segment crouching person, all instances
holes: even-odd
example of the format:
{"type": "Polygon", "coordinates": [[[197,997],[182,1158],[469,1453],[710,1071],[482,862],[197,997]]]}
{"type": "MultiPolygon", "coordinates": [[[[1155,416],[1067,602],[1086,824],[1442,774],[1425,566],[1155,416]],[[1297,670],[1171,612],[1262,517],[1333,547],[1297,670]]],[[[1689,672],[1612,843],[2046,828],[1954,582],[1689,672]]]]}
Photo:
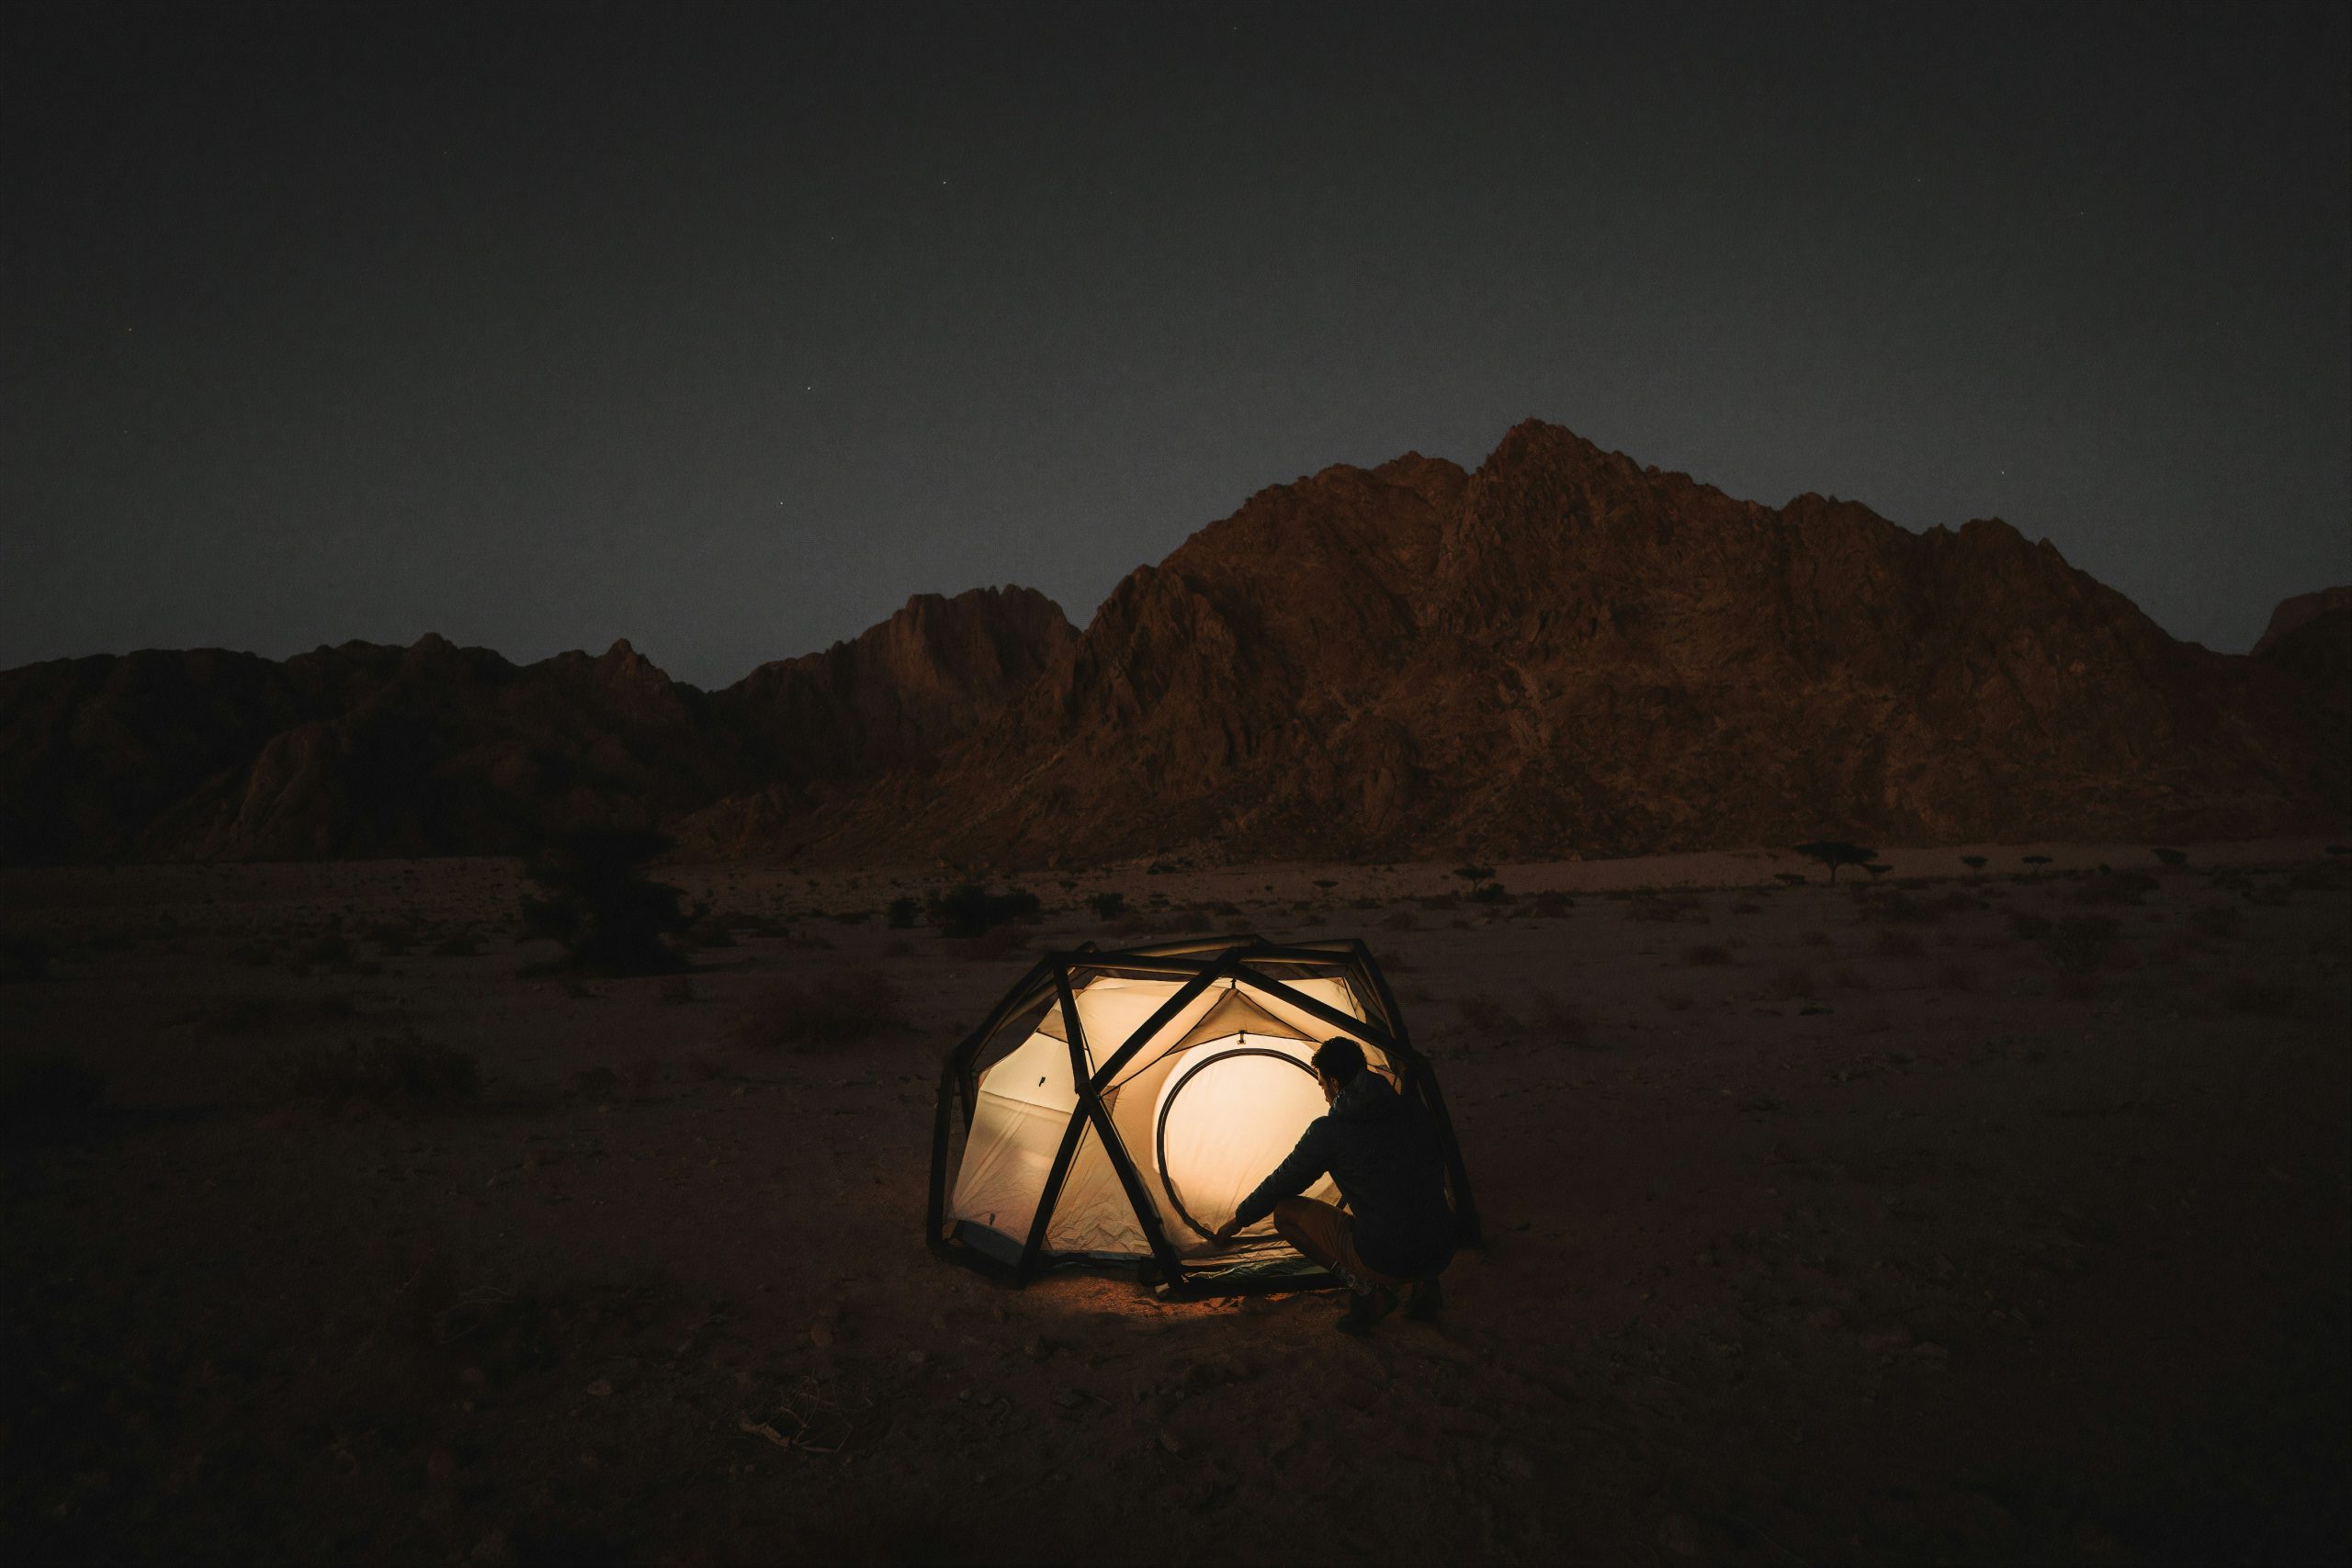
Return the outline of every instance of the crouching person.
{"type": "Polygon", "coordinates": [[[1435,1317],[1442,1303],[1438,1277],[1453,1253],[1458,1224],[1446,1197],[1442,1158],[1426,1118],[1380,1075],[1368,1070],[1361,1046],[1347,1038],[1331,1038],[1310,1058],[1330,1111],[1311,1123],[1290,1155],[1248,1196],[1212,1240],[1228,1244],[1239,1231],[1272,1214],[1277,1232],[1304,1256],[1338,1274],[1351,1287],[1351,1303],[1336,1325],[1346,1333],[1363,1334],[1406,1298],[1408,1317],[1435,1317]],[[1329,1173],[1351,1212],[1298,1194],[1329,1173]]]}

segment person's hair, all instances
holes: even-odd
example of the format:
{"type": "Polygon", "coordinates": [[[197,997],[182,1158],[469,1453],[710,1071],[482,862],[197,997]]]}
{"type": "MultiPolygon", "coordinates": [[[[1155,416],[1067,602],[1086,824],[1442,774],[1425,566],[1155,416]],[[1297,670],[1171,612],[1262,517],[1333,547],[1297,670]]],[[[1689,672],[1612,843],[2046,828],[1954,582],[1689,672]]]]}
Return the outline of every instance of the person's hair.
{"type": "Polygon", "coordinates": [[[1343,1037],[1333,1037],[1324,1042],[1311,1058],[1312,1066],[1344,1089],[1366,1067],[1366,1059],[1361,1047],[1355,1041],[1343,1037]]]}

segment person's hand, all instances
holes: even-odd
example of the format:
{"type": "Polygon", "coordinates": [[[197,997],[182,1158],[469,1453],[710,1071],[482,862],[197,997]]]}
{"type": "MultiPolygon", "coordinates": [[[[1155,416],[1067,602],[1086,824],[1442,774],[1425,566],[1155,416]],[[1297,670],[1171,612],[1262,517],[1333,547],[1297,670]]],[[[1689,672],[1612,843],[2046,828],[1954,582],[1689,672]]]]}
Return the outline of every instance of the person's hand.
{"type": "Polygon", "coordinates": [[[1229,1218],[1215,1230],[1210,1238],[1213,1245],[1223,1246],[1230,1244],[1237,1235],[1241,1227],[1238,1218],[1229,1218]]]}

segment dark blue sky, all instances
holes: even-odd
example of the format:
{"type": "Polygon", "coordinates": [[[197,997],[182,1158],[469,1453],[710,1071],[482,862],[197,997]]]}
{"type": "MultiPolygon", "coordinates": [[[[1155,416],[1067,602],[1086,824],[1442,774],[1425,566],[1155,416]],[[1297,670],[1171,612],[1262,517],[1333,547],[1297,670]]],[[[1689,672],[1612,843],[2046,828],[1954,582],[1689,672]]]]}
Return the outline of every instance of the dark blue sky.
{"type": "Polygon", "coordinates": [[[1912,528],[1998,513],[2133,597],[2175,635],[2243,650],[2279,596],[2352,578],[2352,56],[2343,6],[1913,8],[1084,7],[12,7],[1,31],[0,663],[146,646],[225,645],[278,655],[351,637],[405,643],[428,629],[526,659],[626,636],[680,677],[708,684],[856,632],[915,592],[1016,581],[1047,591],[1081,624],[1118,578],[1272,481],[1416,449],[1475,465],[1511,423],[1531,414],[1768,503],[1810,489],[1858,499],[1912,528]]]}

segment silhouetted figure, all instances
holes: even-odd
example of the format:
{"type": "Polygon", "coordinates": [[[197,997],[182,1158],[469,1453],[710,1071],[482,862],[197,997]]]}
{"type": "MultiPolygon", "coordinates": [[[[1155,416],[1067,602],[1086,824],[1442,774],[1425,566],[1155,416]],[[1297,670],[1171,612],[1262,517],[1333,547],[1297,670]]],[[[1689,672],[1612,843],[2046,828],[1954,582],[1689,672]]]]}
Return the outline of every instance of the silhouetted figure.
{"type": "Polygon", "coordinates": [[[1351,1289],[1351,1304],[1336,1326],[1361,1335],[1396,1307],[1399,1291],[1408,1292],[1408,1316],[1434,1318],[1442,1302],[1437,1277],[1450,1260],[1460,1231],[1446,1195],[1441,1153],[1424,1116],[1380,1075],[1368,1070],[1362,1048],[1351,1039],[1327,1040],[1311,1059],[1330,1112],[1312,1122],[1292,1152],[1214,1234],[1215,1243],[1228,1243],[1242,1229],[1272,1213],[1278,1233],[1304,1256],[1338,1274],[1351,1289]],[[1348,1211],[1298,1195],[1328,1173],[1338,1186],[1348,1211]]]}

